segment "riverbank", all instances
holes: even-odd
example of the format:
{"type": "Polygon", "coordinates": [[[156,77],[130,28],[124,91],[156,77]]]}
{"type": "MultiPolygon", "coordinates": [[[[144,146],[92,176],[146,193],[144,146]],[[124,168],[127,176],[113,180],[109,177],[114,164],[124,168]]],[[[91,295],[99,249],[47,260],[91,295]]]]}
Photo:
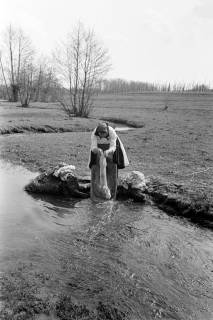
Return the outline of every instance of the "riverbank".
{"type": "MultiPolygon", "coordinates": [[[[125,201],[131,199],[136,202],[139,202],[143,204],[149,204],[151,203],[169,214],[187,218],[201,226],[205,226],[209,228],[213,228],[213,205],[211,197],[200,186],[197,190],[193,190],[183,185],[174,183],[169,183],[153,176],[145,178],[141,172],[137,171],[133,171],[119,175],[118,182],[117,199],[125,201]]],[[[84,199],[90,197],[90,191],[91,183],[90,176],[80,176],[76,175],[75,170],[69,171],[70,175],[62,179],[54,174],[59,167],[58,166],[52,170],[48,169],[43,173],[39,175],[25,186],[25,191],[26,191],[32,194],[50,194],[63,197],[69,195],[75,199],[84,199]]]]}
{"type": "Polygon", "coordinates": [[[119,173],[135,170],[143,172],[146,177],[153,176],[165,182],[180,185],[199,198],[213,199],[213,146],[211,142],[213,137],[213,111],[212,107],[213,101],[213,95],[182,94],[143,94],[141,95],[104,95],[95,97],[95,105],[89,119],[70,118],[65,115],[58,104],[51,103],[47,104],[37,103],[28,108],[17,108],[15,104],[1,103],[0,108],[0,129],[8,130],[10,125],[14,129],[23,122],[33,126],[45,126],[63,128],[73,132],[49,133],[25,133],[0,135],[1,150],[0,157],[13,163],[22,165],[32,171],[42,171],[48,168],[53,168],[61,162],[76,165],[78,175],[89,175],[90,173],[87,167],[90,142],[90,133],[101,117],[111,120],[116,119],[114,126],[118,126],[118,121],[124,124],[133,124],[137,127],[132,130],[119,132],[120,137],[125,146],[130,162],[130,166],[119,173]],[[168,106],[168,110],[164,110],[165,102],[168,106]]]}

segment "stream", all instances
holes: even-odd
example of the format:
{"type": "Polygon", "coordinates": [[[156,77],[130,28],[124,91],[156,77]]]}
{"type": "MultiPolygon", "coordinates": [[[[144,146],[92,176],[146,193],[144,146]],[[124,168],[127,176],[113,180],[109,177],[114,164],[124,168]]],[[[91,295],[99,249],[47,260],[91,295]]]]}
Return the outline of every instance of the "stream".
{"type": "Polygon", "coordinates": [[[107,201],[93,202],[89,199],[79,201],[66,197],[59,197],[47,195],[27,194],[24,190],[24,186],[37,175],[20,166],[16,166],[0,161],[0,226],[1,230],[0,255],[0,263],[1,273],[6,273],[17,264],[21,263],[30,266],[30,274],[35,270],[48,274],[51,279],[45,289],[49,295],[56,291],[69,293],[77,303],[86,305],[91,309],[96,306],[99,302],[113,306],[122,312],[126,319],[134,320],[145,319],[165,319],[204,320],[213,319],[213,234],[211,230],[199,227],[182,218],[169,216],[154,206],[138,204],[131,201],[107,201]]]}

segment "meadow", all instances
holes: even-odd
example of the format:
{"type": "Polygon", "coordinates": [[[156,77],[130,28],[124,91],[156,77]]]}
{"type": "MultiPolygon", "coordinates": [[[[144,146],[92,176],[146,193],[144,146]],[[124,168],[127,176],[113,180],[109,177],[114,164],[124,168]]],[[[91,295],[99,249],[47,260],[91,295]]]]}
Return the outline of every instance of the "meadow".
{"type": "MultiPolygon", "coordinates": [[[[70,319],[72,313],[76,319],[126,319],[114,306],[121,306],[123,313],[123,295],[118,296],[121,291],[129,305],[137,306],[137,297],[131,290],[141,289],[143,285],[137,286],[140,273],[142,269],[142,280],[147,272],[147,282],[151,287],[149,299],[139,303],[141,315],[146,309],[152,312],[152,319],[162,315],[160,310],[172,310],[173,314],[184,311],[182,319],[188,319],[188,310],[203,312],[205,306],[211,313],[211,289],[209,280],[212,274],[211,255],[211,237],[207,230],[199,229],[177,219],[170,232],[172,220],[162,210],[156,213],[141,211],[129,202],[122,204],[119,211],[110,211],[107,202],[105,212],[102,207],[89,204],[73,205],[71,200],[67,200],[52,197],[46,201],[27,202],[42,198],[25,197],[24,191],[11,201],[12,210],[2,216],[11,219],[10,212],[13,214],[12,225],[15,229],[14,234],[18,249],[7,250],[13,242],[9,238],[5,254],[6,258],[11,257],[6,263],[6,274],[1,280],[3,298],[6,303],[1,314],[5,320],[34,318],[39,319],[70,319]],[[90,300],[83,300],[90,305],[89,309],[72,297],[75,288],[82,288],[82,297],[94,295],[97,306],[91,311],[90,300]],[[128,260],[126,251],[129,246],[131,252],[129,260],[130,266],[124,263],[121,257],[124,251],[124,261],[128,260]],[[178,302],[177,290],[181,297],[180,310],[170,308],[178,302]],[[85,233],[84,224],[88,217],[93,223],[85,233]],[[128,290],[117,290],[119,282],[127,286],[128,290]],[[168,285],[174,276],[174,287],[169,292],[168,285]],[[35,249],[27,257],[27,244],[35,249]],[[82,231],[78,225],[78,217],[82,215],[82,231]],[[19,210],[19,214],[15,216],[13,204],[19,210]],[[65,232],[62,226],[68,227],[68,239],[65,232]],[[132,244],[133,237],[136,241],[137,251],[132,244]],[[20,215],[26,223],[21,220],[14,220],[20,215]],[[161,270],[162,274],[156,275],[156,270],[161,270]],[[175,301],[170,301],[172,291],[175,301]],[[194,291],[197,297],[201,300],[194,300],[194,291]],[[71,223],[65,220],[74,217],[71,223]],[[86,256],[94,252],[93,258],[86,256]],[[137,265],[137,260],[145,266],[137,265]],[[53,310],[59,316],[54,317],[53,310]],[[165,288],[164,297],[161,289],[165,288]],[[22,244],[19,248],[18,238],[22,244]],[[193,299],[188,301],[191,293],[193,299]],[[50,229],[54,239],[50,237],[50,229]],[[137,232],[141,238],[135,237],[137,232]],[[136,271],[132,272],[136,263],[136,271]],[[156,294],[158,286],[160,294],[156,294]],[[125,215],[125,205],[128,209],[125,215]],[[115,241],[121,241],[121,246],[115,241]],[[110,256],[115,250],[115,256],[110,256]],[[208,291],[208,296],[202,293],[208,291]],[[153,272],[154,279],[150,278],[153,272]]],[[[88,161],[91,131],[101,119],[106,119],[113,127],[130,126],[131,130],[118,132],[129,157],[130,165],[118,173],[134,170],[142,171],[146,177],[153,176],[166,183],[159,186],[159,193],[168,193],[166,182],[172,182],[180,192],[176,195],[171,192],[169,202],[177,204],[184,210],[183,204],[188,202],[186,190],[192,195],[194,206],[193,216],[203,210],[212,214],[213,200],[213,146],[212,142],[213,134],[213,94],[158,94],[101,95],[94,97],[94,106],[89,118],[68,117],[57,103],[34,103],[28,108],[17,107],[16,103],[0,102],[0,159],[20,165],[34,172],[40,172],[54,167],[60,162],[76,165],[77,174],[89,176],[88,161]]],[[[6,183],[2,187],[14,196],[13,188],[9,189],[6,183]]],[[[9,228],[4,231],[8,238],[13,232],[9,228]]],[[[12,185],[18,184],[12,175],[12,185]]],[[[190,319],[201,319],[198,314],[196,318],[190,315],[190,319]]]]}
{"type": "Polygon", "coordinates": [[[191,186],[192,188],[201,187],[211,193],[212,189],[213,165],[213,146],[212,142],[213,134],[212,126],[213,120],[213,95],[189,93],[182,94],[166,93],[146,93],[142,94],[114,95],[99,95],[94,98],[94,105],[89,118],[69,118],[57,103],[34,103],[28,108],[21,108],[14,104],[2,101],[0,107],[1,158],[23,165],[33,171],[44,170],[57,164],[62,161],[67,163],[76,165],[78,173],[89,174],[87,166],[90,142],[90,133],[100,119],[108,119],[110,124],[115,127],[121,123],[133,126],[132,130],[120,132],[119,135],[125,146],[131,165],[124,171],[137,170],[141,171],[147,176],[153,175],[171,181],[191,186]]]}

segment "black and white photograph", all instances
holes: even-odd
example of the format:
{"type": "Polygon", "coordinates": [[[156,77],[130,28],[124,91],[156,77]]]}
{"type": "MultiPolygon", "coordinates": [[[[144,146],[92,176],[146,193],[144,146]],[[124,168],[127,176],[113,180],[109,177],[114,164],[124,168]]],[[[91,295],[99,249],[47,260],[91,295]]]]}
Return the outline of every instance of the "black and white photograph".
{"type": "Polygon", "coordinates": [[[213,0],[36,0],[1,0],[0,11],[0,320],[213,320],[213,0]]]}

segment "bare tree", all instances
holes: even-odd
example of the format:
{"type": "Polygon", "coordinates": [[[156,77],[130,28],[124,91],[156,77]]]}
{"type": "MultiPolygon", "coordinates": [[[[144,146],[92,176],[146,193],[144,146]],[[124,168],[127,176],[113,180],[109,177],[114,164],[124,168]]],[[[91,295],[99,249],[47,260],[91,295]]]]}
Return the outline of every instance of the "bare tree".
{"type": "Polygon", "coordinates": [[[62,44],[54,54],[56,68],[61,84],[68,89],[68,93],[67,97],[61,95],[59,98],[60,103],[69,115],[83,116],[86,117],[88,116],[93,104],[93,100],[92,99],[97,85],[101,78],[106,74],[110,67],[108,52],[98,41],[93,31],[85,29],[83,25],[80,22],[74,29],[72,33],[67,37],[67,41],[62,44]]]}
{"type": "Polygon", "coordinates": [[[8,100],[10,100],[10,95],[6,79],[5,72],[2,61],[2,54],[0,51],[0,63],[2,76],[4,83],[4,85],[6,89],[8,100]]]}
{"type": "Polygon", "coordinates": [[[32,62],[28,62],[25,66],[21,71],[19,75],[19,95],[22,107],[28,107],[31,99],[32,99],[33,92],[34,90],[33,83],[35,72],[34,67],[32,62]]]}
{"type": "Polygon", "coordinates": [[[1,70],[4,75],[5,85],[8,89],[8,97],[10,101],[17,102],[18,100],[21,79],[23,79],[23,74],[26,73],[25,67],[29,68],[29,64],[32,64],[32,60],[34,55],[34,51],[30,40],[23,32],[21,29],[15,29],[10,25],[6,30],[4,38],[4,48],[3,48],[0,62],[1,64],[1,70]]]}
{"type": "Polygon", "coordinates": [[[41,93],[42,84],[43,80],[43,69],[41,64],[40,64],[38,69],[37,72],[37,76],[35,80],[35,87],[34,89],[35,93],[34,100],[36,101],[40,101],[41,93]]]}
{"type": "Polygon", "coordinates": [[[53,67],[51,59],[47,56],[40,56],[34,63],[34,72],[33,81],[32,100],[35,101],[40,101],[45,102],[56,101],[57,99],[57,93],[58,81],[56,77],[54,68],[53,67]]]}

